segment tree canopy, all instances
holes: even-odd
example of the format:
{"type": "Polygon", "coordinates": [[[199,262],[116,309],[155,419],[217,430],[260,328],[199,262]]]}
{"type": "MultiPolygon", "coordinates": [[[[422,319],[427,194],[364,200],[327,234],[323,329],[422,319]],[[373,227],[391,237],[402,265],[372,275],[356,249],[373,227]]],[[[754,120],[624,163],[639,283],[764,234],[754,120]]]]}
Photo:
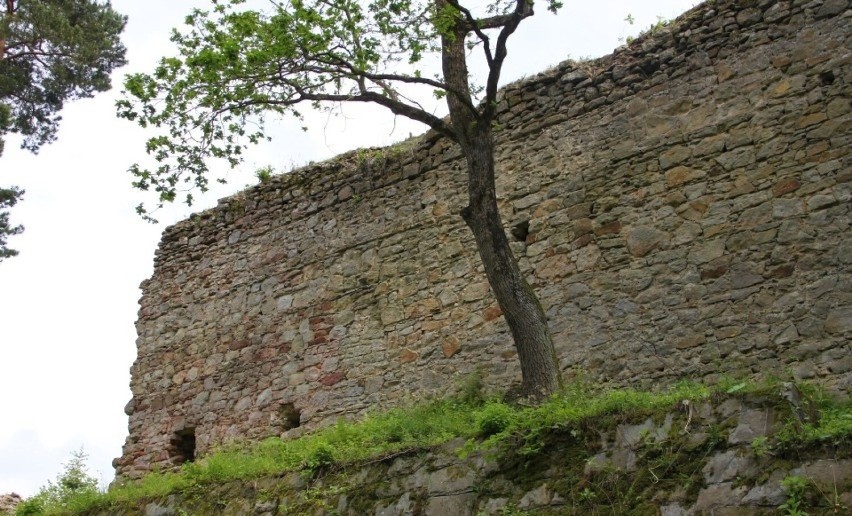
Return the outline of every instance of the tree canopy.
{"type": "MultiPolygon", "coordinates": [[[[127,19],[112,9],[110,3],[93,0],[2,0],[0,7],[0,155],[3,151],[5,134],[14,133],[22,136],[22,148],[36,153],[42,145],[55,141],[62,108],[67,101],[88,97],[111,88],[110,72],[125,64],[125,49],[119,38],[127,19]]],[[[0,212],[0,259],[17,254],[6,247],[5,236],[21,231],[21,226],[11,227],[7,212],[0,212]]],[[[0,188],[0,208],[11,207],[23,192],[15,188],[0,188]]]]}
{"type": "MultiPolygon", "coordinates": [[[[507,41],[523,20],[534,14],[531,0],[498,0],[466,7],[457,0],[291,0],[286,4],[268,0],[268,11],[249,9],[245,0],[214,0],[212,11],[195,10],[187,16],[185,29],[173,31],[172,40],[178,47],[178,55],[163,58],[153,73],[131,75],[125,79],[126,97],[117,103],[118,116],[164,131],[148,140],[146,149],[156,163],[151,167],[132,165],[136,188],[157,191],[159,207],[183,194],[190,205],[194,189],[206,190],[210,177],[207,158],[221,158],[234,167],[240,163],[245,147],[266,138],[265,119],[271,115],[292,114],[299,118],[302,105],[320,108],[342,102],[370,102],[431,127],[460,146],[468,168],[468,205],[460,214],[472,231],[490,284],[511,331],[520,360],[523,379],[522,394],[538,397],[554,392],[560,381],[556,356],[543,309],[519,269],[508,242],[496,202],[493,135],[491,126],[496,114],[496,96],[502,65],[508,54],[507,41]],[[450,120],[440,118],[417,103],[418,93],[423,91],[447,100],[450,120]],[[480,53],[489,71],[480,86],[468,73],[467,59],[470,52],[480,53]]],[[[555,11],[562,5],[556,0],[548,0],[548,9],[555,11]]],[[[136,209],[150,219],[144,205],[136,209]]]]}
{"type": "MultiPolygon", "coordinates": [[[[154,73],[129,75],[124,82],[126,98],[118,102],[118,115],[142,125],[165,128],[165,132],[148,140],[147,149],[157,163],[154,167],[132,166],[138,189],[154,189],[159,195],[159,207],[185,193],[188,204],[193,202],[192,186],[204,191],[210,179],[207,158],[222,158],[232,166],[239,164],[247,145],[258,143],[266,137],[266,117],[286,113],[301,118],[300,110],[307,105],[320,109],[339,102],[370,102],[420,122],[455,140],[457,136],[452,124],[432,114],[407,95],[426,91],[438,97],[451,96],[464,104],[478,120],[492,117],[500,69],[506,54],[506,41],[521,20],[533,14],[532,2],[524,0],[501,0],[481,5],[482,16],[452,0],[293,0],[285,4],[269,0],[270,10],[243,9],[246,0],[215,0],[212,11],[195,10],[185,18],[185,29],[173,31],[172,40],[180,50],[177,56],[163,58],[154,73]],[[480,47],[491,71],[483,88],[466,84],[455,87],[433,69],[442,49],[442,35],[464,39],[471,32],[477,38],[469,45],[480,47]],[[480,106],[475,105],[477,92],[484,94],[480,106]]],[[[549,0],[548,8],[554,12],[562,3],[549,0]]],[[[136,209],[144,214],[147,209],[141,205],[136,209]]]]}

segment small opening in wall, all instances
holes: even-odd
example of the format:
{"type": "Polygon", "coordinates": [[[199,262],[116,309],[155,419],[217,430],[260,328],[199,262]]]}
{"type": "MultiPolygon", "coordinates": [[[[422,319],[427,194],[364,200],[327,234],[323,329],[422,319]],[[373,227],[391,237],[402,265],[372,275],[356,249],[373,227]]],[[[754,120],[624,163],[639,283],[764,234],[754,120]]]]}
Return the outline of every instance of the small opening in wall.
{"type": "Polygon", "coordinates": [[[279,411],[284,430],[290,430],[300,426],[301,413],[294,405],[292,402],[282,404],[279,411]]]}
{"type": "Polygon", "coordinates": [[[834,73],[830,70],[824,71],[819,74],[819,77],[823,85],[829,85],[833,83],[835,79],[834,73]]]}
{"type": "Polygon", "coordinates": [[[175,433],[171,443],[175,461],[176,463],[180,464],[194,461],[196,452],[196,443],[195,428],[188,428],[175,433]]]}
{"type": "Polygon", "coordinates": [[[517,241],[521,242],[525,242],[529,233],[529,221],[523,221],[513,226],[510,231],[512,235],[517,241]]]}

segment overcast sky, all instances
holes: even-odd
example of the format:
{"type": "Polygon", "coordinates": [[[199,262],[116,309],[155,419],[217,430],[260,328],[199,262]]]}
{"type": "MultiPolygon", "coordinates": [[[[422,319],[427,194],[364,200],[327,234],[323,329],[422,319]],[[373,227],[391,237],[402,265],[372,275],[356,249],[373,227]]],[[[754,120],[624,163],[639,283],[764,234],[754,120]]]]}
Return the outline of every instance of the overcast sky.
{"type": "MultiPolygon", "coordinates": [[[[132,210],[139,202],[155,200],[132,189],[128,166],[145,158],[143,143],[149,134],[114,116],[114,105],[124,73],[151,70],[159,57],[170,53],[169,30],[179,25],[192,7],[210,5],[206,0],[113,0],[114,9],[130,17],[124,37],[130,64],[114,75],[114,91],[66,106],[57,142],[32,155],[17,148],[21,140],[8,137],[5,153],[0,159],[0,186],[16,185],[27,190],[24,200],[12,212],[13,222],[25,224],[26,231],[10,241],[21,255],[0,263],[0,494],[13,491],[28,497],[60,472],[71,451],[83,447],[89,455],[90,470],[106,484],[113,479],[112,458],[120,455],[128,425],[122,408],[130,398],[129,369],[135,357],[135,323],[140,282],[152,274],[153,257],[162,229],[195,211],[215,205],[216,200],[255,182],[254,170],[268,164],[281,171],[358,147],[384,145],[424,131],[424,127],[365,108],[347,110],[344,116],[330,119],[325,115],[309,116],[306,134],[297,122],[282,121],[272,144],[251,153],[239,173],[231,172],[229,184],[203,196],[192,210],[179,205],[157,213],[162,225],[145,224],[132,210]]],[[[536,73],[566,59],[607,55],[625,38],[654,23],[658,15],[671,18],[696,4],[697,0],[568,0],[556,17],[541,8],[534,18],[524,21],[510,41],[503,83],[536,73]],[[636,19],[632,27],[623,20],[630,13],[636,19]]]]}

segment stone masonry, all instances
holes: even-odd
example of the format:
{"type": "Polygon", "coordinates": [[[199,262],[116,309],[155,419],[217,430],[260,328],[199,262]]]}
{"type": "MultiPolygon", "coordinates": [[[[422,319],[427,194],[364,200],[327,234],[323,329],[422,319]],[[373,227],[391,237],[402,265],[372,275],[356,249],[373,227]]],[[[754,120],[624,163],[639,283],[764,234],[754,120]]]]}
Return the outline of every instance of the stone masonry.
{"type": "MultiPolygon", "coordinates": [[[[624,385],[663,385],[682,379],[712,381],[721,376],[773,375],[822,381],[839,393],[852,389],[852,236],[850,232],[850,99],[852,95],[851,11],[848,0],[723,1],[703,3],[668,26],[596,61],[567,63],[503,90],[497,153],[501,209],[517,256],[547,311],[565,377],[581,372],[590,379],[624,385]]],[[[219,206],[165,230],[152,277],[144,282],[138,322],[138,356],[132,368],[129,435],[116,467],[120,478],[135,478],[153,468],[168,469],[223,442],[295,434],[340,417],[447,393],[478,369],[488,385],[504,387],[520,379],[510,335],[487,285],[470,233],[458,214],[465,202],[465,174],[458,148],[430,133],[392,148],[359,151],[270,180],[220,202],[219,206]]]]}

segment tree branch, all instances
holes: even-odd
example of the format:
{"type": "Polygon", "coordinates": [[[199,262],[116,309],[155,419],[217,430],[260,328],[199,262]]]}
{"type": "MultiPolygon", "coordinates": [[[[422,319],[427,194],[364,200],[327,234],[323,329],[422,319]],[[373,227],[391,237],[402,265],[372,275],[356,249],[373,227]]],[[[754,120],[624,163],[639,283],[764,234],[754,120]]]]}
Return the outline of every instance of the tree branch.
{"type": "MultiPolygon", "coordinates": [[[[428,86],[445,91],[449,94],[455,94],[471,111],[476,112],[476,108],[470,101],[453,89],[446,83],[428,78],[397,74],[373,73],[359,69],[349,62],[332,55],[324,59],[315,56],[313,60],[329,66],[337,68],[332,70],[321,68],[309,69],[315,73],[335,73],[355,81],[363,91],[362,80],[366,79],[374,82],[384,89],[395,91],[383,82],[387,81],[393,81],[410,84],[418,84],[428,86]]],[[[302,68],[306,70],[310,68],[302,68]]]]}
{"type": "Polygon", "coordinates": [[[489,67],[492,66],[493,58],[490,46],[490,42],[489,38],[482,30],[490,27],[482,27],[469,10],[459,4],[457,0],[447,0],[447,3],[459,11],[465,16],[467,24],[464,28],[468,32],[473,31],[480,39],[483,43],[486,60],[489,67]]]}
{"type": "MultiPolygon", "coordinates": [[[[424,110],[372,91],[364,91],[356,95],[313,93],[290,81],[286,83],[298,93],[298,97],[279,101],[269,101],[269,103],[285,106],[292,106],[305,101],[332,102],[372,102],[385,107],[395,114],[403,116],[425,124],[444,136],[456,142],[457,137],[451,126],[436,116],[424,110]]],[[[248,101],[238,107],[244,107],[257,104],[253,101],[248,101]]]]}
{"type": "Polygon", "coordinates": [[[532,3],[528,0],[517,0],[514,12],[508,15],[506,15],[507,19],[498,36],[496,44],[494,60],[490,67],[486,87],[486,95],[484,103],[483,115],[485,119],[490,119],[493,115],[496,108],[495,103],[498,83],[501,71],[502,65],[507,55],[506,43],[509,37],[515,31],[522,20],[534,14],[532,3]]]}

